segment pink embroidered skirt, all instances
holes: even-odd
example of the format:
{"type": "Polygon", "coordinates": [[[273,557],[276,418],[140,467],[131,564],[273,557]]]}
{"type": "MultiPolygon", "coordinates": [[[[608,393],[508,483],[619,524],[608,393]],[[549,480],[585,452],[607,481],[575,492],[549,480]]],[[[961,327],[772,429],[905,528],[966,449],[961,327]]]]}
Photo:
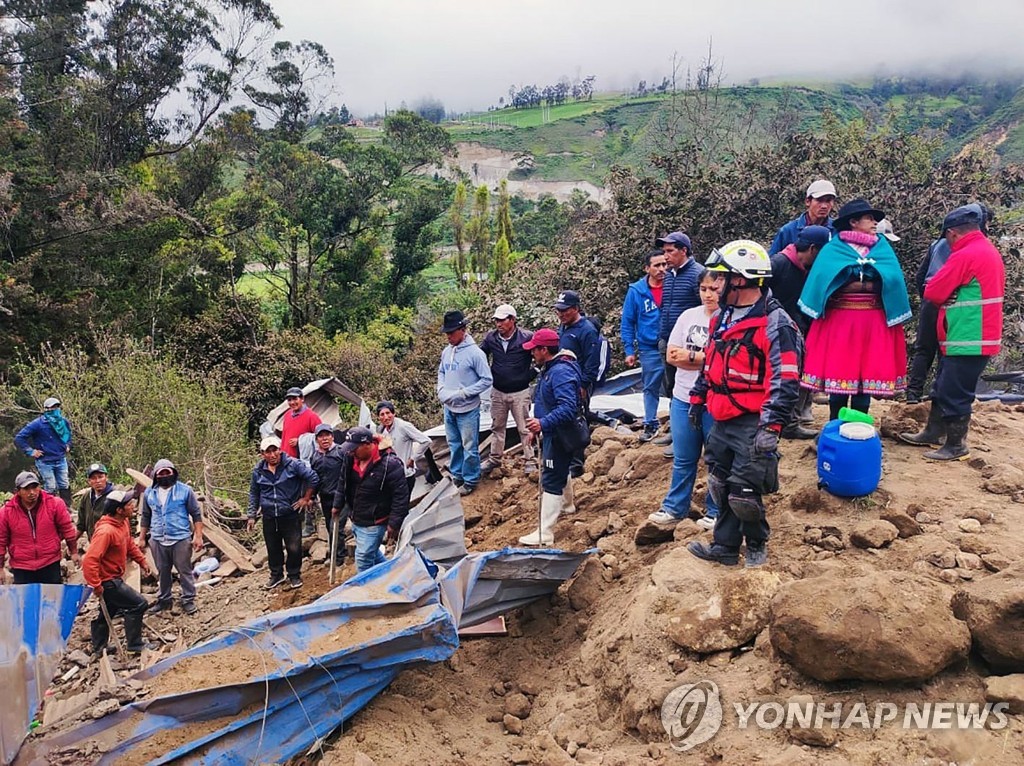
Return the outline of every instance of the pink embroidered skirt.
{"type": "Polygon", "coordinates": [[[890,397],[906,389],[907,354],[905,336],[902,326],[888,327],[880,296],[864,294],[846,294],[829,300],[823,318],[813,321],[807,336],[804,364],[801,385],[808,389],[830,393],[851,395],[860,393],[884,397],[890,397]]]}

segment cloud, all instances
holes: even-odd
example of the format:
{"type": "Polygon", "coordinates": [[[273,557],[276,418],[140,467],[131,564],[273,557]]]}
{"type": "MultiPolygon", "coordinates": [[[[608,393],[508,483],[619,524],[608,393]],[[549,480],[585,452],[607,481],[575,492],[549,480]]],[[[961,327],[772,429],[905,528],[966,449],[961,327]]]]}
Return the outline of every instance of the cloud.
{"type": "Polygon", "coordinates": [[[333,3],[289,0],[277,4],[286,40],[311,39],[323,43],[335,58],[337,74],[336,99],[357,113],[375,112],[429,95],[441,99],[449,109],[479,109],[495,103],[513,84],[554,82],[559,78],[596,74],[598,89],[627,88],[641,79],[658,80],[671,73],[673,53],[694,70],[706,52],[709,39],[729,81],[781,76],[823,81],[877,74],[906,73],[958,74],[966,70],[1024,70],[1024,48],[1018,41],[1024,22],[1024,1],[994,0],[970,8],[955,0],[862,0],[854,6],[775,0],[716,4],[686,0],[490,0],[377,0],[333,3]]]}

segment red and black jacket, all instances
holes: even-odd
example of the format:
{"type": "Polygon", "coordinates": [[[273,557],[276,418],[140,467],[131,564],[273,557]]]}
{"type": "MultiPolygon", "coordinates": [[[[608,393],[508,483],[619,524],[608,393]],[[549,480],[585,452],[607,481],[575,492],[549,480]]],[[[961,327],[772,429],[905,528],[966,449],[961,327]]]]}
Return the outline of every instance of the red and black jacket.
{"type": "Polygon", "coordinates": [[[777,300],[769,292],[764,294],[743,318],[732,323],[732,308],[727,307],[712,318],[704,366],[690,395],[690,404],[706,404],[709,413],[715,421],[725,421],[747,414],[759,413],[761,426],[779,430],[787,423],[798,398],[803,344],[798,329],[777,300]]]}

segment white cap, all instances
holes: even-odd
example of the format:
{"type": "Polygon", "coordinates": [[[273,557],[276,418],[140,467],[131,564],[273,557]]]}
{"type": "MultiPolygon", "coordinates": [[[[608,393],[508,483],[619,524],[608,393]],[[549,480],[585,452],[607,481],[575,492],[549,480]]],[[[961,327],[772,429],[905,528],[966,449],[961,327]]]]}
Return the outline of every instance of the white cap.
{"type": "Polygon", "coordinates": [[[876,232],[879,236],[883,236],[893,242],[900,241],[901,238],[895,234],[891,222],[886,218],[885,218],[877,222],[876,228],[876,232]]]}
{"type": "Polygon", "coordinates": [[[513,306],[507,304],[503,304],[498,306],[493,315],[492,318],[498,320],[503,320],[510,317],[517,318],[517,313],[513,306]]]}
{"type": "Polygon", "coordinates": [[[48,409],[60,406],[61,402],[59,398],[55,397],[49,397],[44,401],[43,406],[44,409],[48,409]]]}
{"type": "Polygon", "coordinates": [[[281,448],[281,440],[276,436],[267,436],[262,439],[260,443],[260,452],[265,452],[271,447],[281,448]]]}
{"type": "Polygon", "coordinates": [[[823,196],[837,196],[836,190],[833,184],[829,180],[820,179],[812,182],[807,189],[805,197],[817,199],[823,196]]]}

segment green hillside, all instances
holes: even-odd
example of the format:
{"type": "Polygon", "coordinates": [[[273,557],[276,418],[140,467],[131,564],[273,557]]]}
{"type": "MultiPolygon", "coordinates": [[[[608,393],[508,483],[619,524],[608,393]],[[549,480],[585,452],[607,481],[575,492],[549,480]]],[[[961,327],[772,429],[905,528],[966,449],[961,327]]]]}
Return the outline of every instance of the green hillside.
{"type": "Polygon", "coordinates": [[[507,108],[474,114],[446,125],[457,141],[471,141],[513,152],[529,153],[534,159],[532,170],[516,171],[539,179],[561,181],[584,180],[602,184],[611,164],[639,165],[662,143],[672,126],[681,137],[701,135],[701,124],[728,125],[733,146],[756,143],[797,130],[814,129],[828,110],[846,121],[863,117],[878,122],[893,118],[901,129],[934,131],[944,138],[944,153],[959,151],[967,142],[986,138],[994,141],[1000,154],[1011,160],[1024,160],[1024,93],[1019,82],[957,82],[890,80],[869,84],[816,83],[812,84],[777,83],[724,88],[715,92],[648,95],[641,98],[620,94],[597,94],[593,100],[522,109],[507,108]]]}

